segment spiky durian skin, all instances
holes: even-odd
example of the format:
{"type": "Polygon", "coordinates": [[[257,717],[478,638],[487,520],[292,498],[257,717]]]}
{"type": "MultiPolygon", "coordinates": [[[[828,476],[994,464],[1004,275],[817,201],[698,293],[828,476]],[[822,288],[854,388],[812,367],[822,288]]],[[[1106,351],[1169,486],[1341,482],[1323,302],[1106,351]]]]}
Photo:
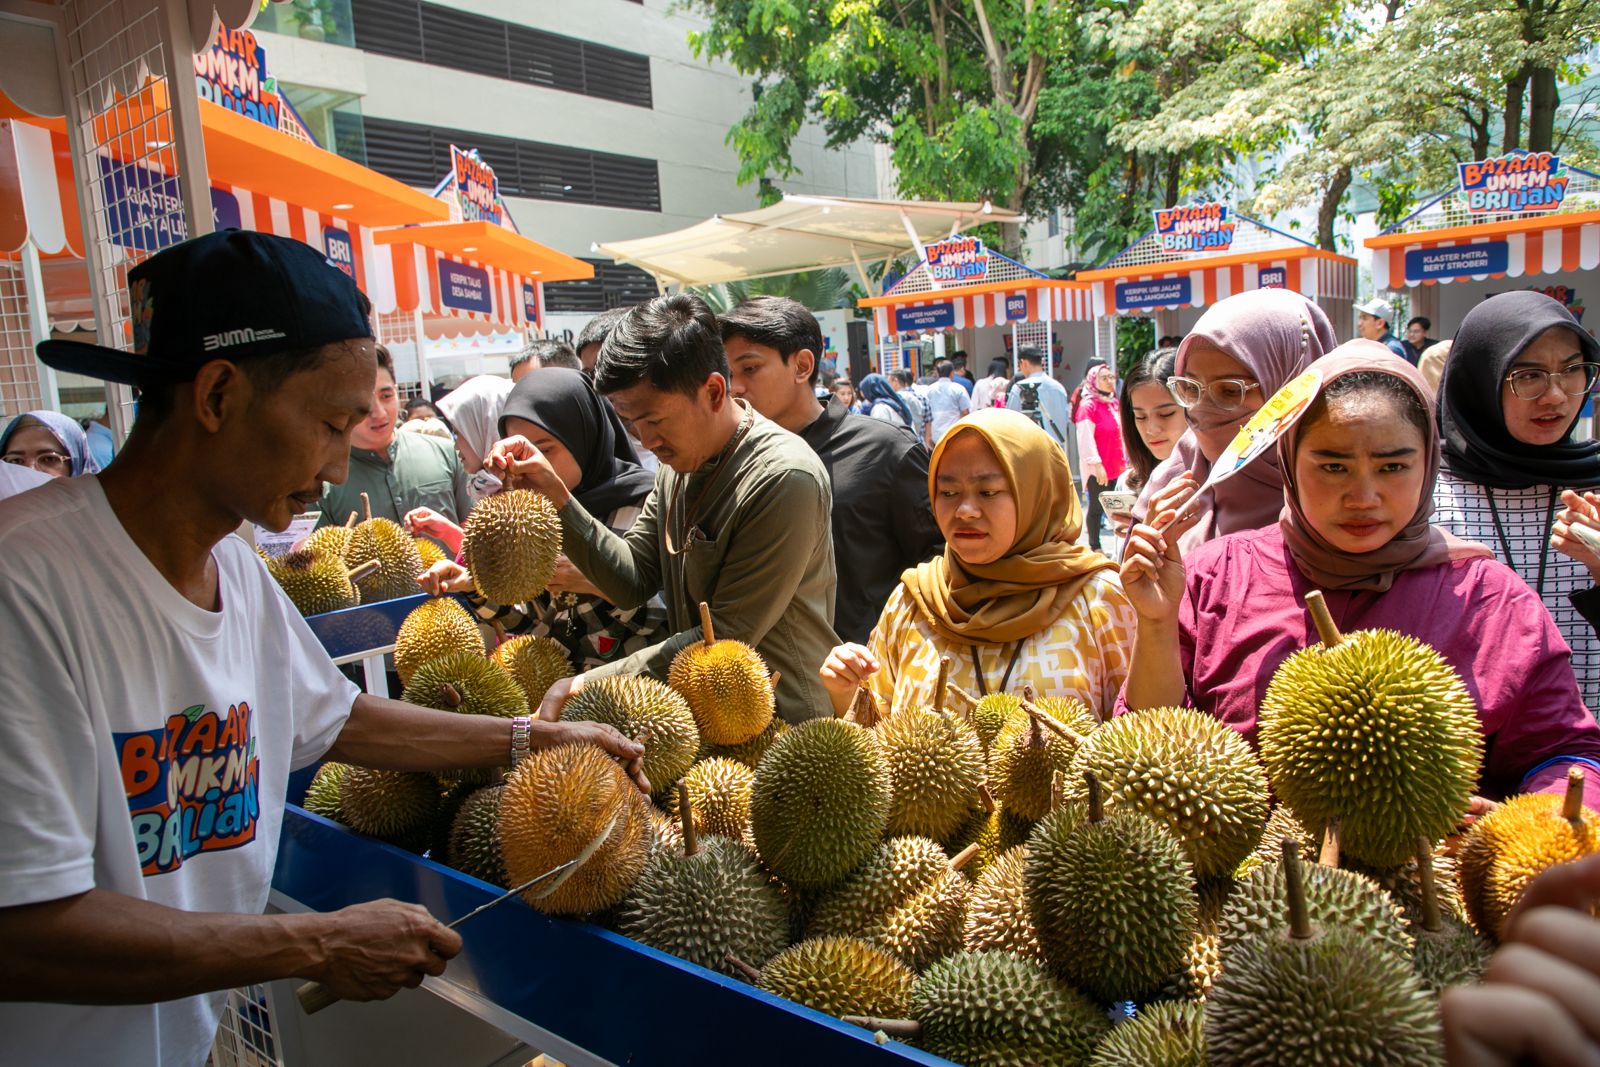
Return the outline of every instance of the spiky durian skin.
{"type": "Polygon", "coordinates": [[[562,713],[563,721],[592,721],[611,725],[630,738],[644,738],[643,769],[657,797],[666,794],[693,764],[700,740],[693,716],[682,696],[664,684],[645,676],[626,677],[612,676],[587,681],[567,702],[562,713]]]}
{"type": "MultiPolygon", "coordinates": [[[[1301,869],[1308,913],[1313,924],[1324,927],[1340,927],[1355,930],[1365,938],[1379,944],[1398,958],[1408,958],[1414,943],[1399,908],[1382,889],[1365,876],[1316,864],[1303,864],[1301,869]]],[[[1287,885],[1281,862],[1264,865],[1236,884],[1223,907],[1219,925],[1224,970],[1228,966],[1234,946],[1254,936],[1287,931],[1288,925],[1287,885]]]]}
{"type": "Polygon", "coordinates": [[[753,739],[738,745],[726,746],[705,744],[703,737],[699,759],[723,757],[735,760],[754,770],[774,742],[789,731],[789,724],[776,715],[766,728],[753,739]]]}
{"type": "Polygon", "coordinates": [[[1275,792],[1307,829],[1319,835],[1332,818],[1341,819],[1341,847],[1347,855],[1378,866],[1399,866],[1415,853],[1419,836],[1435,843],[1451,833],[1467,809],[1478,781],[1483,755],[1482,731],[1474,701],[1458,675],[1436,651],[1412,637],[1383,629],[1352,633],[1334,647],[1313,646],[1288,657],[1273,677],[1260,709],[1259,748],[1275,792]]]}
{"type": "Polygon", "coordinates": [[[1185,852],[1165,826],[1136,811],[1111,811],[1099,822],[1083,821],[1079,805],[1068,805],[1042,820],[1029,839],[1026,872],[1027,901],[1043,950],[1053,969],[1078,988],[1103,1001],[1139,999],[1157,990],[1184,966],[1185,954],[1199,924],[1193,872],[1185,852]]]}
{"type": "Polygon", "coordinates": [[[835,1016],[858,1015],[881,1018],[901,1018],[906,1014],[915,977],[909,968],[888,953],[859,939],[846,937],[824,937],[803,941],[778,954],[761,969],[760,987],[768,992],[835,1016]]]}
{"type": "Polygon", "coordinates": [[[1317,863],[1320,853],[1320,837],[1306,829],[1286,806],[1279,804],[1272,808],[1258,843],[1251,856],[1244,861],[1232,872],[1235,878],[1243,878],[1263,864],[1280,861],[1282,840],[1286,837],[1298,843],[1300,858],[1308,863],[1317,863]]]}
{"type": "Polygon", "coordinates": [[[306,810],[334,821],[341,821],[341,791],[343,778],[350,768],[347,764],[329,761],[323,764],[316,773],[305,794],[303,806],[306,810]]]}
{"type": "Polygon", "coordinates": [[[1189,1001],[1143,1004],[1134,1019],[1111,1028],[1096,1047],[1088,1067],[1206,1067],[1204,1026],[1205,1010],[1201,1004],[1189,1001]]]}
{"type": "Polygon", "coordinates": [[[923,970],[934,961],[960,949],[968,885],[967,881],[950,866],[950,858],[937,843],[925,837],[901,836],[885,841],[866,861],[818,903],[810,918],[808,936],[855,936],[886,949],[915,971],[923,970]]]}
{"type": "Polygon", "coordinates": [[[1078,746],[1025,716],[1010,720],[999,733],[991,749],[990,788],[995,798],[1009,813],[1029,821],[1039,821],[1050,811],[1052,779],[1056,771],[1068,776],[1078,746]]]}
{"type": "Polygon", "coordinates": [[[889,777],[884,759],[870,731],[838,719],[816,719],[797,725],[773,743],[758,767],[752,797],[751,820],[753,838],[763,863],[784,881],[802,889],[822,889],[839,882],[870,854],[884,832],[890,807],[889,777]]]}
{"type": "Polygon", "coordinates": [[[406,702],[433,709],[506,718],[529,715],[529,706],[520,688],[503,672],[496,668],[479,653],[457,652],[431,659],[415,668],[401,698],[406,702]]]}
{"type": "Polygon", "coordinates": [[[1302,942],[1278,933],[1248,937],[1230,951],[1207,1005],[1205,1025],[1207,1062],[1213,1067],[1353,1067],[1357,1065],[1440,1065],[1443,1061],[1437,1006],[1415,977],[1406,958],[1348,928],[1331,927],[1302,942]]]}
{"type": "Polygon", "coordinates": [[[1475,984],[1481,980],[1493,953],[1493,945],[1465,923],[1448,915],[1441,915],[1441,929],[1430,932],[1419,925],[1413,927],[1415,945],[1411,959],[1413,970],[1425,989],[1437,996],[1451,986],[1475,984]]]}
{"type": "Polygon", "coordinates": [[[1459,856],[1461,890],[1471,922],[1481,933],[1499,939],[1506,916],[1520,899],[1529,882],[1548,867],[1579,858],[1600,849],[1600,816],[1585,806],[1575,824],[1562,816],[1564,798],[1558,795],[1526,794],[1510,799],[1475,822],[1462,845],[1459,856]]]}
{"type": "Polygon", "coordinates": [[[341,525],[330,525],[319,528],[305,538],[298,547],[302,549],[319,553],[329,553],[341,559],[346,559],[352,536],[352,529],[341,525]]]}
{"type": "Polygon", "coordinates": [[[482,660],[485,653],[485,645],[477,624],[469,613],[452,597],[441,597],[428,600],[413,609],[402,622],[395,639],[395,668],[403,685],[408,685],[415,670],[429,661],[453,654],[471,654],[482,660]]]}
{"type": "Polygon", "coordinates": [[[971,723],[986,757],[989,758],[993,744],[1006,723],[1023,714],[1020,697],[1007,693],[993,693],[981,698],[971,712],[971,723]]]}
{"type": "Polygon", "coordinates": [[[412,850],[419,850],[426,847],[439,801],[438,787],[430,774],[349,767],[342,779],[340,789],[341,821],[354,830],[412,850]]]}
{"type": "MultiPolygon", "coordinates": [[[[743,840],[749,831],[751,799],[755,777],[753,770],[734,760],[722,756],[699,761],[683,776],[682,781],[687,788],[697,831],[743,840]]],[[[667,795],[667,810],[674,815],[678,814],[678,793],[674,791],[667,795]]]]}
{"type": "Polygon", "coordinates": [[[729,954],[757,969],[788,946],[788,916],[785,904],[748,847],[735,840],[710,833],[698,841],[699,851],[686,857],[680,847],[657,850],[625,900],[616,927],[620,933],[652,947],[728,975],[740,978],[741,972],[728,962],[729,954]]]}
{"type": "Polygon", "coordinates": [[[576,858],[592,848],[589,858],[575,869],[529,891],[524,897],[531,906],[550,914],[584,914],[605,910],[621,902],[648,861],[653,835],[649,802],[614,760],[596,745],[571,743],[535,750],[507,776],[498,821],[498,835],[509,884],[516,885],[576,858]]]}
{"type": "Polygon", "coordinates": [[[1121,809],[1136,808],[1165,823],[1184,846],[1199,877],[1229,874],[1252,852],[1269,813],[1267,773],[1241,736],[1222,722],[1194,708],[1153,708],[1117,717],[1094,731],[1077,753],[1067,781],[1069,797],[1082,798],[1086,772],[1097,776],[1106,797],[1121,809]]]}
{"type": "Polygon", "coordinates": [[[417,594],[421,591],[415,580],[423,569],[414,541],[398,524],[386,518],[377,517],[358,524],[352,531],[345,554],[345,563],[352,569],[376,558],[380,565],[378,570],[358,583],[362,603],[375,603],[417,594]]]}
{"type": "Polygon", "coordinates": [[[1049,974],[1036,964],[1002,951],[960,953],[934,964],[918,980],[911,993],[911,1016],[923,1026],[916,1044],[931,1053],[971,1067],[1029,1067],[1084,1064],[1108,1024],[1103,1012],[1078,992],[1049,974]]]}
{"type": "Polygon", "coordinates": [[[1035,823],[1016,816],[1001,806],[997,806],[991,813],[976,812],[954,834],[943,842],[948,853],[954,856],[973,843],[979,844],[979,850],[962,868],[962,873],[974,882],[1007,850],[1026,843],[1035,823]]]}
{"type": "MultiPolygon", "coordinates": [[[[1414,859],[1396,867],[1374,867],[1353,859],[1341,858],[1341,868],[1367,877],[1387,893],[1413,927],[1419,926],[1424,920],[1423,896],[1420,867],[1414,859]]],[[[1435,899],[1442,913],[1448,916],[1465,919],[1467,914],[1461,895],[1458,861],[1455,853],[1446,851],[1445,842],[1434,848],[1431,861],[1435,886],[1435,899]]]]}
{"type": "Polygon", "coordinates": [[[969,817],[978,801],[978,790],[985,780],[986,766],[978,740],[972,729],[955,718],[925,710],[905,709],[878,723],[874,729],[891,776],[891,807],[887,832],[893,835],[920,835],[941,840],[956,832],[969,817]]]}
{"type": "Polygon", "coordinates": [[[443,548],[431,538],[423,536],[416,536],[412,539],[417,548],[424,571],[439,562],[444,562],[449,558],[443,548]]]}
{"type": "Polygon", "coordinates": [[[511,638],[497,646],[490,658],[494,664],[507,672],[523,690],[530,707],[537,707],[555,681],[575,675],[567,650],[551,638],[542,636],[524,635],[511,638]]]}
{"type": "Polygon", "coordinates": [[[467,796],[452,821],[448,839],[447,862],[454,869],[495,885],[507,885],[507,876],[498,838],[498,822],[503,786],[491,786],[479,789],[467,796]]]}
{"type": "Polygon", "coordinates": [[[302,615],[311,616],[354,607],[359,603],[359,594],[347,576],[347,569],[341,557],[333,551],[301,548],[277,558],[263,556],[270,574],[302,615]]]}
{"type": "Polygon", "coordinates": [[[463,535],[463,558],[479,592],[493,603],[509,605],[530,601],[545,589],[554,573],[562,539],[560,522],[555,508],[547,498],[528,489],[500,492],[477,503],[466,522],[463,535]]]}
{"type": "Polygon", "coordinates": [[[963,934],[963,946],[966,951],[973,952],[992,949],[1007,952],[1041,964],[1046,963],[1026,902],[1026,845],[1020,845],[1007,850],[979,876],[969,892],[963,934]]]}
{"type": "Polygon", "coordinates": [[[708,744],[727,746],[743,744],[758,736],[771,723],[774,713],[774,695],[767,666],[753,647],[737,640],[718,640],[708,646],[703,640],[681,648],[669,667],[668,684],[684,696],[692,711],[701,734],[708,744]]]}

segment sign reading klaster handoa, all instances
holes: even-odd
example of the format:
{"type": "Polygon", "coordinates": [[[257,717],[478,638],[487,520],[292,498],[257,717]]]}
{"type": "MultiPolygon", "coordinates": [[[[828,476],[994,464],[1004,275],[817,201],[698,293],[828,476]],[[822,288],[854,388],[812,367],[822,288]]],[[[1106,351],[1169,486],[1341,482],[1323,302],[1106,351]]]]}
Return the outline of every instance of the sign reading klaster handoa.
{"type": "Polygon", "coordinates": [[[486,269],[441,258],[438,262],[438,278],[441,303],[446,307],[456,310],[475,313],[493,313],[493,298],[489,275],[486,269]]]}

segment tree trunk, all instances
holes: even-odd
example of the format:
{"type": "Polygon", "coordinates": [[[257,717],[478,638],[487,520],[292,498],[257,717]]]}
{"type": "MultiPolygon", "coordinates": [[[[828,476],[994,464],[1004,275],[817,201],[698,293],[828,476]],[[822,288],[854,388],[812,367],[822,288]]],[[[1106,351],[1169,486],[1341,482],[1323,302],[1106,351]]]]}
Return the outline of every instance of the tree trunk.
{"type": "Polygon", "coordinates": [[[1165,197],[1162,207],[1172,207],[1177,205],[1180,189],[1179,184],[1181,172],[1181,156],[1173,155],[1168,157],[1165,185],[1165,197]]]}
{"type": "Polygon", "coordinates": [[[1335,243],[1335,226],[1337,219],[1339,206],[1352,181],[1352,172],[1350,166],[1340,166],[1334,173],[1325,191],[1318,211],[1317,230],[1317,241],[1319,247],[1330,252],[1337,251],[1335,243]]]}
{"type": "Polygon", "coordinates": [[[1548,67],[1538,67],[1531,72],[1531,95],[1528,125],[1528,150],[1532,152],[1548,152],[1553,150],[1555,120],[1559,97],[1555,70],[1548,67]]]}
{"type": "Polygon", "coordinates": [[[1472,160],[1480,160],[1488,158],[1491,150],[1490,146],[1491,142],[1489,125],[1490,115],[1486,107],[1482,113],[1481,122],[1475,117],[1469,117],[1467,121],[1471,134],[1472,160]]]}
{"type": "Polygon", "coordinates": [[[1502,154],[1521,147],[1521,139],[1525,89],[1529,78],[1529,70],[1525,67],[1507,82],[1507,91],[1503,114],[1503,133],[1501,145],[1502,154]]]}

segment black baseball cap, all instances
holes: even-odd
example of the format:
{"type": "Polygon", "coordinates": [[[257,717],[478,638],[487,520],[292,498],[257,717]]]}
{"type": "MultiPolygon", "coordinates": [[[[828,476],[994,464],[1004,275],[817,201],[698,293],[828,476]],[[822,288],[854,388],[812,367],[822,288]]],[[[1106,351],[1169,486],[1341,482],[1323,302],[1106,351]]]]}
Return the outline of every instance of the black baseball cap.
{"type": "Polygon", "coordinates": [[[228,229],[187,240],[160,251],[128,271],[133,343],[131,351],[72,341],[46,340],[35,346],[39,359],[52,368],[124,384],[191,381],[205,363],[218,359],[239,360],[373,336],[364,305],[353,280],[318,251],[297,240],[252,231],[228,229]]]}

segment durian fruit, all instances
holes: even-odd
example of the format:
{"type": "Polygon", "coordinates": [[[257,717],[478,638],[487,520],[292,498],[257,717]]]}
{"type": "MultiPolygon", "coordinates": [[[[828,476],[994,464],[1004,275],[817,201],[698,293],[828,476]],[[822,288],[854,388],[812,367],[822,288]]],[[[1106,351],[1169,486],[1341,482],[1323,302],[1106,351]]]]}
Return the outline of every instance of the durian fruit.
{"type": "Polygon", "coordinates": [[[1205,1010],[1206,1058],[1211,1067],[1302,1067],[1306,1064],[1377,1064],[1442,1065],[1442,1043],[1436,1004],[1412,973],[1407,957],[1353,927],[1313,924],[1300,891],[1299,856],[1293,846],[1285,850],[1287,922],[1247,937],[1230,948],[1205,1010]]]}
{"type": "Polygon", "coordinates": [[[331,525],[322,527],[315,530],[295,547],[318,553],[329,553],[342,559],[347,556],[353,530],[359,517],[358,512],[351,511],[345,524],[340,526],[331,525]]]}
{"type": "Polygon", "coordinates": [[[446,861],[453,869],[498,886],[507,886],[507,874],[497,834],[500,805],[504,786],[489,786],[470,793],[456,813],[449,833],[446,861]]]}
{"type": "Polygon", "coordinates": [[[856,936],[888,951],[917,972],[961,948],[968,885],[939,844],[925,837],[900,836],[885,841],[863,864],[819,902],[811,914],[807,936],[856,936]]]}
{"type": "Polygon", "coordinates": [[[344,773],[340,787],[341,821],[358,832],[375,837],[414,851],[426,848],[439,802],[438,788],[432,776],[422,773],[377,770],[352,766],[344,773]]]}
{"type": "Polygon", "coordinates": [[[451,711],[462,714],[485,715],[506,718],[529,715],[529,706],[522,691],[509,676],[496,668],[479,653],[455,652],[428,660],[414,669],[402,697],[405,702],[432,709],[451,711]]]}
{"type": "Polygon", "coordinates": [[[491,661],[510,675],[522,689],[531,708],[537,708],[551,686],[557,681],[575,674],[567,650],[553,639],[543,636],[524,635],[511,638],[503,642],[492,652],[491,661]]]}
{"type": "Polygon", "coordinates": [[[957,832],[943,842],[950,855],[958,854],[971,844],[978,844],[978,852],[962,869],[962,873],[974,881],[980,877],[1007,851],[1027,842],[1035,823],[1017,816],[999,805],[994,805],[992,811],[974,813],[957,832]]]}
{"type": "Polygon", "coordinates": [[[1212,877],[1197,880],[1198,910],[1197,931],[1186,949],[1184,968],[1156,995],[1156,999],[1202,1002],[1209,996],[1221,967],[1220,942],[1220,919],[1222,910],[1236,883],[1232,878],[1212,877]]]}
{"type": "Polygon", "coordinates": [[[889,770],[891,785],[891,807],[887,833],[894,835],[921,835],[941,840],[955,833],[968,819],[978,801],[978,791],[985,781],[986,767],[982,749],[971,727],[944,711],[939,698],[930,709],[905,708],[878,722],[874,729],[889,770]]]}
{"type": "Polygon", "coordinates": [[[681,848],[657,850],[629,894],[619,914],[616,929],[627,937],[710,969],[738,977],[742,972],[729,960],[730,956],[758,968],[789,945],[787,907],[748,847],[734,839],[712,833],[701,837],[694,829],[696,813],[684,782],[678,788],[682,835],[681,848]]]}
{"type": "Polygon", "coordinates": [[[775,704],[773,686],[767,666],[753,647],[738,640],[717,640],[708,604],[700,603],[703,640],[689,644],[678,652],[669,668],[668,684],[684,696],[692,711],[700,733],[709,745],[740,745],[758,736],[773,720],[775,704]]]}
{"type": "Polygon", "coordinates": [[[525,603],[544,591],[553,575],[562,543],[562,531],[556,510],[546,497],[529,490],[508,490],[479,501],[467,519],[463,536],[463,558],[478,591],[491,602],[505,605],[525,603]]]}
{"type": "Polygon", "coordinates": [[[484,640],[473,617],[453,597],[441,597],[425,601],[407,614],[398,631],[395,640],[394,664],[402,685],[408,685],[414,671],[427,662],[453,653],[471,653],[481,660],[485,653],[484,640]]]}
{"type": "Polygon", "coordinates": [[[1040,822],[1029,839],[1025,873],[1027,902],[1042,948],[1053,970],[1100,1001],[1140,999],[1158,990],[1185,966],[1186,953],[1198,927],[1195,879],[1185,851],[1166,826],[1135,810],[1103,812],[1097,783],[1090,782],[1087,820],[1080,805],[1067,803],[1040,822]]]}
{"type": "Polygon", "coordinates": [[[1023,715],[1021,697],[1006,693],[995,693],[983,696],[975,702],[970,714],[971,723],[986,757],[990,756],[993,745],[1003,727],[1009,722],[1023,715]]]}
{"type": "Polygon", "coordinates": [[[614,760],[596,745],[571,743],[536,750],[508,775],[501,798],[498,835],[509,884],[517,885],[575,859],[576,864],[525,893],[528,904],[548,914],[584,914],[605,910],[621,902],[646,865],[652,844],[651,805],[614,760]]]}
{"type": "Polygon", "coordinates": [[[1321,836],[1308,832],[1285,805],[1279,804],[1273,807],[1251,858],[1242,863],[1233,873],[1234,877],[1242,879],[1260,866],[1277,862],[1281,856],[1281,841],[1286,837],[1296,841],[1302,861],[1313,864],[1319,859],[1321,836]]]}
{"type": "MultiPolygon", "coordinates": [[[[1302,888],[1311,921],[1319,926],[1348,928],[1399,958],[1409,958],[1414,942],[1398,906],[1373,881],[1357,873],[1315,864],[1305,864],[1299,867],[1302,888]]],[[[1237,883],[1223,907],[1220,922],[1221,948],[1224,970],[1230,964],[1233,947],[1253,936],[1286,930],[1288,886],[1280,847],[1279,861],[1265,865],[1237,883]]]]}
{"type": "Polygon", "coordinates": [[[911,993],[911,1017],[921,1026],[916,1045],[931,1053],[970,1067],[1034,1067],[1041,1064],[1083,1064],[1108,1025],[1105,1014],[1084,996],[1031,962],[999,951],[961,953],[936,963],[918,979],[911,993]]]}
{"type": "Polygon", "coordinates": [[[413,539],[418,551],[424,570],[431,568],[434,564],[445,561],[449,558],[443,548],[431,538],[424,536],[415,536],[413,539]]]}
{"type": "Polygon", "coordinates": [[[415,579],[423,572],[421,560],[412,537],[398,524],[386,518],[372,517],[369,496],[363,492],[362,497],[366,518],[353,529],[344,555],[347,567],[356,568],[377,560],[378,569],[357,581],[362,603],[369,604],[414,595],[421,591],[415,579]]]}
{"type": "MultiPolygon", "coordinates": [[[[696,832],[721,835],[736,840],[744,840],[749,830],[751,799],[756,775],[751,769],[736,761],[723,757],[716,757],[695,763],[678,783],[689,792],[696,832]]],[[[676,814],[679,806],[678,793],[673,792],[668,810],[676,814]]]]}
{"type": "Polygon", "coordinates": [[[970,952],[993,949],[1010,953],[1041,964],[1045,961],[1032,918],[1027,909],[1025,880],[1027,849],[1024,844],[1007,850],[977,879],[968,896],[963,938],[963,948],[970,952]]]}
{"type": "MultiPolygon", "coordinates": [[[[1197,709],[1164,707],[1119,716],[1094,731],[1078,751],[1067,781],[1078,785],[1087,771],[1099,779],[1106,798],[1122,810],[1133,807],[1165,823],[1187,851],[1198,877],[1225,875],[1235,870],[1256,845],[1269,812],[1266,772],[1241,736],[1219,720],[1197,709]]],[[[1081,795],[1081,787],[1068,795],[1081,795]]]]}
{"type": "Polygon", "coordinates": [[[589,681],[567,701],[561,718],[573,722],[591,721],[609,724],[628,737],[644,744],[643,770],[657,796],[664,796],[692,765],[701,741],[689,707],[680,694],[652,678],[611,676],[589,681]]]}
{"type": "Polygon", "coordinates": [[[903,1017],[908,1008],[915,977],[908,967],[888,953],[859,939],[846,937],[823,937],[800,942],[771,959],[759,972],[760,989],[834,1016],[854,1015],[889,1018],[903,1017]]]}
{"type": "Polygon", "coordinates": [[[842,880],[873,851],[886,826],[891,801],[888,769],[874,737],[867,729],[836,719],[814,719],[795,726],[774,743],[757,767],[750,817],[754,841],[764,865],[787,883],[801,889],[823,889],[842,880]]]}
{"type": "Polygon", "coordinates": [[[658,807],[652,805],[649,814],[652,833],[651,855],[663,850],[674,849],[680,850],[684,847],[679,819],[658,807]]]}
{"type": "Polygon", "coordinates": [[[312,616],[356,606],[360,601],[359,592],[350,579],[346,565],[340,556],[331,552],[301,548],[293,550],[278,558],[263,556],[272,577],[303,616],[312,616]]]}
{"type": "Polygon", "coordinates": [[[1490,944],[1470,927],[1441,907],[1435,882],[1432,850],[1425,839],[1420,839],[1416,863],[1420,874],[1422,918],[1411,925],[1416,940],[1412,958],[1413,969],[1425,987],[1436,995],[1450,987],[1480,982],[1493,950],[1490,944]]]}
{"type": "Polygon", "coordinates": [[[1190,1001],[1145,1004],[1140,1007],[1135,1018],[1111,1028],[1096,1047],[1087,1067],[1206,1067],[1204,1026],[1205,1010],[1203,1005],[1190,1001]]]}
{"type": "Polygon", "coordinates": [[[1529,794],[1513,797],[1474,823],[1459,852],[1461,890],[1471,921],[1481,933],[1499,939],[1505,918],[1521,897],[1530,881],[1548,867],[1574,860],[1600,849],[1600,816],[1583,804],[1584,770],[1575,764],[1569,771],[1566,795],[1529,794]]]}
{"type": "MultiPolygon", "coordinates": [[[[1345,854],[1377,866],[1401,865],[1413,855],[1418,835],[1437,842],[1451,833],[1469,807],[1483,760],[1482,732],[1474,701],[1459,676],[1436,651],[1412,637],[1389,630],[1367,630],[1340,638],[1327,620],[1329,644],[1304,649],[1286,659],[1272,679],[1260,709],[1259,748],[1275,792],[1307,829],[1319,835],[1333,819],[1340,823],[1340,847],[1345,854]]],[[[1320,593],[1307,600],[1321,606],[1320,593]]]]}
{"type": "Polygon", "coordinates": [[[324,763],[318,770],[307,788],[302,806],[308,811],[332,820],[342,822],[341,793],[343,778],[351,767],[346,764],[330,761],[324,763]]]}
{"type": "Polygon", "coordinates": [[[1048,726],[1046,720],[1057,721],[1041,712],[1011,719],[1002,729],[991,748],[990,787],[996,800],[1011,814],[1029,821],[1039,821],[1049,812],[1051,805],[1051,783],[1056,773],[1067,774],[1080,743],[1093,728],[1092,720],[1055,724],[1066,731],[1048,726]]]}
{"type": "MultiPolygon", "coordinates": [[[[1341,861],[1340,867],[1368,877],[1388,894],[1414,928],[1424,921],[1425,913],[1421,866],[1415,858],[1397,867],[1374,867],[1344,856],[1341,861]]],[[[1429,863],[1434,903],[1446,916],[1465,920],[1467,913],[1461,895],[1457,860],[1450,843],[1442,842],[1432,848],[1429,863]]]]}

